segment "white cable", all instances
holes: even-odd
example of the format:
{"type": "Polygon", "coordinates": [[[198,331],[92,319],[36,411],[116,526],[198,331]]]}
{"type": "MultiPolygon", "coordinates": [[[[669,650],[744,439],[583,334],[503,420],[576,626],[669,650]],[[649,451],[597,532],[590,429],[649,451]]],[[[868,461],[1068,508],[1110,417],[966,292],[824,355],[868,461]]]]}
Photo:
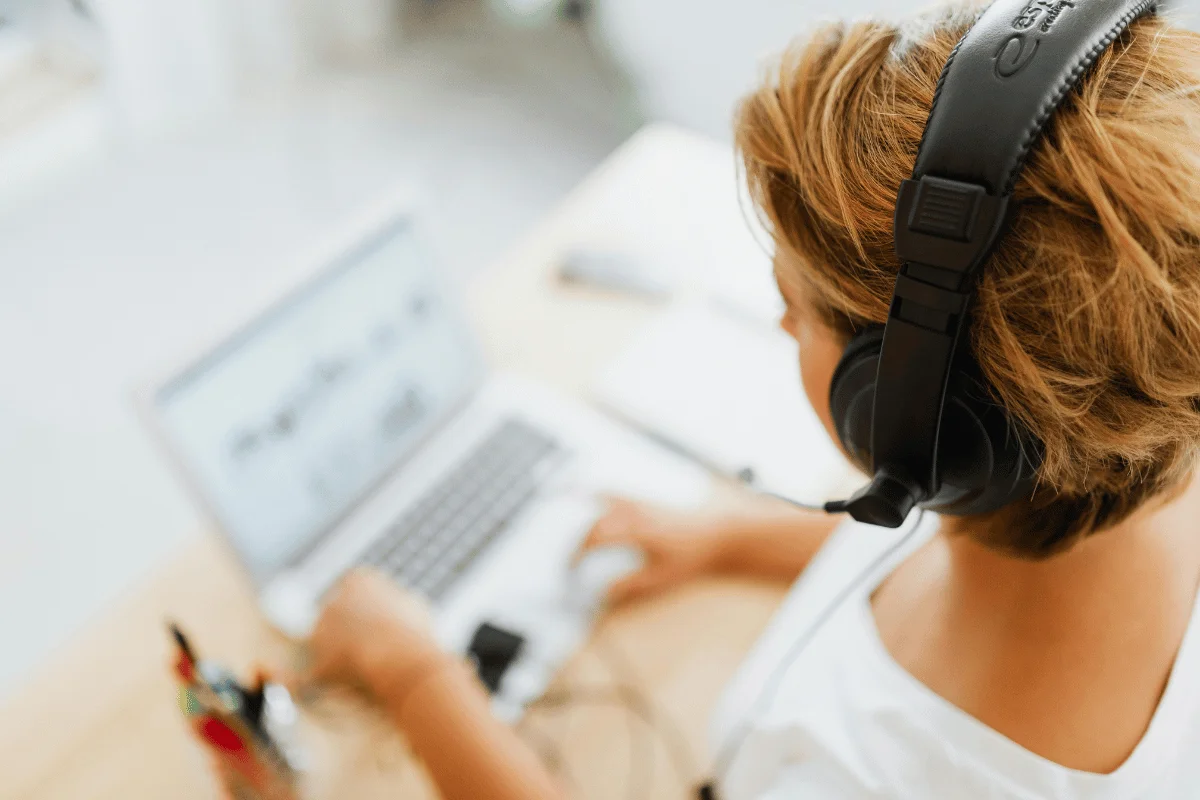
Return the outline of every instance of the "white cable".
{"type": "Polygon", "coordinates": [[[787,672],[826,623],[862,585],[867,579],[906,545],[921,527],[925,513],[924,509],[918,509],[915,521],[907,532],[878,556],[835,596],[804,633],[796,638],[784,657],[763,686],[740,726],[729,738],[719,751],[714,763],[713,780],[719,785],[750,734],[756,720],[768,704],[773,701],[787,672]]]}
{"type": "Polygon", "coordinates": [[[812,503],[794,499],[785,495],[752,486],[751,488],[758,494],[778,500],[799,509],[824,513],[841,513],[840,510],[831,509],[829,503],[812,503]]]}

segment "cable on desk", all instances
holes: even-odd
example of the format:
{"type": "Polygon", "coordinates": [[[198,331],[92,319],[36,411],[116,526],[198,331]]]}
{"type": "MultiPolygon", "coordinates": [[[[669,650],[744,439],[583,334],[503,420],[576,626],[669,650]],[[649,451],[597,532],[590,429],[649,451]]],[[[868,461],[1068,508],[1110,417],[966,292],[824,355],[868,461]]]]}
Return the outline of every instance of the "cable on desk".
{"type": "Polygon", "coordinates": [[[640,707],[640,713],[651,728],[659,731],[663,738],[664,746],[684,786],[690,786],[698,776],[699,772],[686,737],[679,726],[675,724],[666,713],[657,709],[649,697],[637,689],[641,682],[632,667],[630,661],[612,639],[597,637],[593,644],[600,659],[604,662],[615,679],[627,693],[636,710],[640,707]]]}
{"type": "MultiPolygon", "coordinates": [[[[675,725],[668,715],[657,710],[651,700],[637,688],[636,675],[621,652],[611,641],[599,637],[592,642],[593,649],[613,679],[613,684],[597,686],[580,686],[549,692],[530,704],[529,710],[570,710],[579,706],[617,705],[630,714],[631,769],[628,791],[630,800],[649,800],[653,788],[653,769],[655,758],[652,733],[658,734],[685,790],[690,787],[699,773],[682,729],[675,725]],[[635,722],[639,719],[645,724],[651,735],[648,747],[640,747],[635,722]]],[[[556,760],[563,760],[560,751],[556,760]]]]}
{"type": "MultiPolygon", "coordinates": [[[[635,736],[636,720],[632,715],[629,719],[630,741],[630,772],[628,784],[630,800],[636,800],[642,795],[638,791],[639,777],[646,787],[645,794],[648,798],[652,792],[655,762],[654,743],[652,734],[655,730],[653,714],[639,714],[650,730],[651,735],[646,737],[646,746],[640,750],[646,754],[644,774],[638,776],[638,758],[639,750],[635,736]]],[[[636,676],[628,667],[628,662],[622,661],[619,655],[614,656],[609,641],[597,636],[593,642],[593,649],[609,671],[614,683],[618,685],[618,690],[633,704],[626,704],[636,714],[638,710],[636,702],[640,698],[635,688],[638,684],[636,676]]],[[[646,711],[650,710],[647,703],[646,711]]]]}
{"type": "Polygon", "coordinates": [[[527,739],[531,736],[538,741],[532,745],[537,752],[539,757],[553,775],[563,780],[567,785],[572,796],[580,796],[579,785],[570,772],[565,761],[562,751],[550,736],[537,729],[518,725],[517,729],[520,736],[527,739]]]}
{"type": "MultiPolygon", "coordinates": [[[[530,706],[531,710],[569,710],[581,706],[615,705],[629,712],[631,724],[643,720],[653,729],[653,720],[644,715],[639,705],[623,687],[599,686],[595,687],[577,687],[549,693],[530,706]]],[[[640,748],[636,725],[630,724],[631,770],[628,791],[630,800],[649,797],[652,788],[653,748],[640,748]],[[648,764],[645,780],[638,780],[638,764],[641,753],[649,753],[649,759],[644,762],[648,764]]],[[[561,751],[556,756],[561,760],[561,751]]]]}

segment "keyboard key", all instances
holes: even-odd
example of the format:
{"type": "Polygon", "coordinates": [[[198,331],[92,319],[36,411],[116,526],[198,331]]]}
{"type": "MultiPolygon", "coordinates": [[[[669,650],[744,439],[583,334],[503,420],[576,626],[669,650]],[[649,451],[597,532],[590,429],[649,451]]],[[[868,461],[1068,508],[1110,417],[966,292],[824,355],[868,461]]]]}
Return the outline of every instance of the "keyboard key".
{"type": "Polygon", "coordinates": [[[540,479],[545,476],[547,463],[561,458],[562,450],[555,440],[521,421],[506,420],[400,517],[370,550],[362,562],[384,569],[403,583],[436,599],[442,596],[503,531],[533,495],[540,479]]]}

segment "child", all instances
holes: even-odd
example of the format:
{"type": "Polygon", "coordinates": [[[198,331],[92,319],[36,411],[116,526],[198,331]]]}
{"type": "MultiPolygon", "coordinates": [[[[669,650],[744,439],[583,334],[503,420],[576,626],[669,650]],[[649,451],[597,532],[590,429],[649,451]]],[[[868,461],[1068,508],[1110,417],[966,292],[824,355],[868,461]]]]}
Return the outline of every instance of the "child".
{"type": "MultiPolygon", "coordinates": [[[[720,718],[719,745],[745,731],[717,783],[724,800],[795,797],[1183,798],[1200,787],[1200,624],[1193,613],[1200,581],[1200,489],[1192,479],[1200,437],[1200,38],[1152,15],[1138,20],[1107,50],[1058,109],[1015,186],[1013,223],[982,271],[970,320],[969,345],[992,397],[1041,442],[1043,454],[1031,493],[991,513],[927,519],[926,531],[835,611],[784,674],[766,709],[751,708],[759,685],[830,600],[897,538],[880,530],[799,513],[756,519],[699,520],[617,502],[586,545],[633,544],[647,552],[646,567],[614,588],[614,601],[648,596],[696,576],[721,571],[803,582],[730,691],[720,718]]],[[[874,21],[822,28],[786,53],[770,80],[744,101],[736,126],[750,189],[776,240],[775,272],[788,309],[781,324],[800,344],[804,388],[832,436],[829,391],[835,366],[853,333],[886,319],[898,268],[891,232],[897,188],[910,175],[942,67],[973,19],[972,11],[950,9],[900,28],[874,21]]],[[[395,608],[405,597],[380,578],[357,573],[334,596],[313,639],[323,677],[355,679],[376,691],[450,800],[541,800],[561,795],[528,748],[490,716],[481,689],[395,608]]]]}

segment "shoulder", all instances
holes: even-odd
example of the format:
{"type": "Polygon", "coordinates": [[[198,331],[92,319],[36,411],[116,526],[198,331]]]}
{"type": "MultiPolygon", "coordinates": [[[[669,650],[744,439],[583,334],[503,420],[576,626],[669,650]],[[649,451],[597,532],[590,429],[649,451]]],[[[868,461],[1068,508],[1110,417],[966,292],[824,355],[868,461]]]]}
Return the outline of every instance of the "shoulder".
{"type": "MultiPolygon", "coordinates": [[[[1009,609],[953,602],[954,592],[928,578],[941,570],[938,540],[932,541],[906,561],[880,589],[871,602],[879,638],[898,666],[951,706],[1026,751],[1070,770],[1106,774],[1121,768],[1138,747],[1158,712],[1175,665],[1184,659],[1185,634],[1193,627],[1194,588],[1156,606],[1119,612],[1079,614],[1064,622],[1027,605],[1009,609]],[[1152,627],[1144,619],[1158,620],[1152,627]]],[[[1164,715],[1187,713],[1182,708],[1164,708],[1164,715]]],[[[1198,676],[1180,674],[1179,681],[1195,682],[1198,676]]],[[[1185,654],[1195,666],[1200,651],[1185,654]]],[[[1187,650],[1200,650],[1196,641],[1187,650]]]]}

